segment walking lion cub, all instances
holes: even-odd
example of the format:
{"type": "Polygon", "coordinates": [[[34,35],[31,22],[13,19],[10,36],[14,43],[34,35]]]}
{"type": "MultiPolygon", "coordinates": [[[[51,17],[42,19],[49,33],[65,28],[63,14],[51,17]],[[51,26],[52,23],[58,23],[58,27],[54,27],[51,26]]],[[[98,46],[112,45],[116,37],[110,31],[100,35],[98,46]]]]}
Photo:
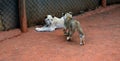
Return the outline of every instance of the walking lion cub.
{"type": "Polygon", "coordinates": [[[81,26],[80,25],[79,21],[78,21],[74,19],[73,20],[72,13],[70,11],[69,13],[65,13],[63,17],[64,19],[64,27],[65,25],[63,32],[64,30],[64,35],[68,36],[67,37],[68,42],[70,39],[71,41],[72,36],[76,30],[78,31],[80,39],[80,45],[84,45],[85,43],[84,39],[85,37],[84,33],[81,26]]]}

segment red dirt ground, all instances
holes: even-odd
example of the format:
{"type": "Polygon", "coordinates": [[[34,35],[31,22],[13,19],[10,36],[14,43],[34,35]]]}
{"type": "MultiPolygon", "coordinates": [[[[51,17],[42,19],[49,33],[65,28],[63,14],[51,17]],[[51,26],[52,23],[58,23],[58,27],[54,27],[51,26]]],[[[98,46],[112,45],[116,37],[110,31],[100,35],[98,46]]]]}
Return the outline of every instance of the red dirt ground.
{"type": "MultiPolygon", "coordinates": [[[[91,15],[87,15],[87,13],[85,17],[84,13],[81,17],[81,15],[74,17],[78,20],[80,20],[81,24],[86,35],[86,43],[84,46],[80,46],[79,43],[79,38],[77,33],[74,34],[71,42],[66,41],[65,35],[64,37],[62,29],[57,29],[56,31],[52,32],[38,32],[34,31],[34,26],[33,28],[29,28],[29,32],[25,33],[21,33],[20,30],[17,29],[3,32],[0,32],[0,61],[120,61],[120,5],[116,6],[118,7],[114,6],[111,7],[117,7],[106,12],[102,12],[98,14],[91,15]]],[[[104,11],[104,8],[100,8],[103,9],[104,11]]],[[[97,10],[93,11],[94,12],[97,10]]]]}

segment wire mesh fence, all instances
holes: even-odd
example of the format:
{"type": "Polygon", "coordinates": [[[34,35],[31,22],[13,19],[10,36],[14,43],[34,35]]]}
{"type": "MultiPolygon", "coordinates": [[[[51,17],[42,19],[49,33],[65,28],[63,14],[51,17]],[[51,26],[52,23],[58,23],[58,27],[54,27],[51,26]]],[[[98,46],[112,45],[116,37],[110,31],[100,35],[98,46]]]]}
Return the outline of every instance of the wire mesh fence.
{"type": "Polygon", "coordinates": [[[2,30],[6,30],[15,28],[19,26],[18,15],[18,0],[0,0],[0,12],[1,20],[0,20],[2,23],[1,27],[2,26],[3,27],[2,30]]]}
{"type": "Polygon", "coordinates": [[[120,3],[120,0],[106,0],[108,5],[118,3],[120,3]]]}
{"type": "Polygon", "coordinates": [[[60,17],[62,13],[63,11],[63,13],[68,12],[73,12],[75,14],[79,13],[85,10],[92,9],[94,9],[100,5],[100,0],[26,0],[27,14],[28,22],[29,26],[32,26],[38,24],[43,24],[43,20],[46,15],[51,14],[51,15],[60,17]]]}
{"type": "MultiPolygon", "coordinates": [[[[53,15],[54,16],[60,17],[61,15],[61,13],[69,12],[73,12],[74,14],[78,14],[82,12],[90,10],[95,9],[101,5],[101,0],[26,0],[26,6],[27,18],[28,26],[32,26],[38,24],[44,24],[44,20],[43,22],[45,16],[49,14],[53,15]]],[[[6,30],[15,28],[19,27],[19,21],[20,23],[18,16],[19,15],[18,12],[18,0],[0,0],[0,30],[6,30]]],[[[120,0],[107,0],[107,4],[120,3],[120,0]]]]}

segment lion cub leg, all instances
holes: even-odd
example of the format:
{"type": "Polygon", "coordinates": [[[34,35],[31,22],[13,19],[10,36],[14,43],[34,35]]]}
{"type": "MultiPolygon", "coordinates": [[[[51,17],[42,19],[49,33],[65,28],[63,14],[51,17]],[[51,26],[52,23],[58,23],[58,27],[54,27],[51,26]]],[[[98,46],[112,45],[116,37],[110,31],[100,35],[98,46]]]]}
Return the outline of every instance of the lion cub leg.
{"type": "Polygon", "coordinates": [[[63,30],[65,36],[68,36],[68,31],[65,27],[63,30]]]}
{"type": "Polygon", "coordinates": [[[86,37],[82,34],[80,34],[80,45],[84,45],[85,43],[84,37],[86,37]]]}
{"type": "Polygon", "coordinates": [[[81,26],[80,27],[80,23],[78,21],[77,23],[77,30],[79,34],[80,40],[80,45],[84,45],[85,43],[85,39],[84,41],[85,36],[81,26]]]}
{"type": "Polygon", "coordinates": [[[70,41],[72,37],[72,35],[73,35],[75,31],[75,27],[73,26],[68,29],[68,33],[67,40],[70,41]]]}
{"type": "Polygon", "coordinates": [[[67,25],[65,21],[64,26],[64,27],[63,31],[65,36],[68,36],[68,23],[67,25]]]}

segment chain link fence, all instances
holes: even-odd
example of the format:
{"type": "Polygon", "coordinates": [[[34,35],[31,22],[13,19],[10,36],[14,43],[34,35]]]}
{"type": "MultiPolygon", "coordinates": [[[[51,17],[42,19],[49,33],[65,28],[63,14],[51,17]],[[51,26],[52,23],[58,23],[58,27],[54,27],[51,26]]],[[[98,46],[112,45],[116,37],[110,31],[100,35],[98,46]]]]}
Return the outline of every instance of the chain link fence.
{"type": "Polygon", "coordinates": [[[15,28],[19,26],[18,15],[18,0],[0,0],[0,18],[1,16],[0,20],[0,24],[1,30],[7,30],[15,28]]]}
{"type": "MultiPolygon", "coordinates": [[[[49,14],[50,14],[54,16],[60,17],[61,15],[61,13],[69,12],[73,12],[75,14],[81,14],[79,13],[84,12],[86,11],[95,9],[101,5],[101,0],[26,0],[26,4],[27,18],[28,26],[32,26],[40,24],[44,24],[44,20],[43,22],[45,16],[49,14]]],[[[18,8],[18,0],[0,0],[0,30],[7,30],[19,27],[18,8]]],[[[120,3],[120,0],[107,0],[107,4],[120,3]]]]}
{"type": "Polygon", "coordinates": [[[120,0],[107,0],[107,5],[118,3],[120,3],[120,0]]]}
{"type": "Polygon", "coordinates": [[[89,9],[94,9],[100,5],[100,0],[26,0],[26,4],[27,12],[28,25],[31,26],[38,24],[43,24],[43,20],[46,15],[51,14],[51,15],[60,17],[62,13],[69,12],[73,12],[75,14],[82,12],[89,9]]]}

